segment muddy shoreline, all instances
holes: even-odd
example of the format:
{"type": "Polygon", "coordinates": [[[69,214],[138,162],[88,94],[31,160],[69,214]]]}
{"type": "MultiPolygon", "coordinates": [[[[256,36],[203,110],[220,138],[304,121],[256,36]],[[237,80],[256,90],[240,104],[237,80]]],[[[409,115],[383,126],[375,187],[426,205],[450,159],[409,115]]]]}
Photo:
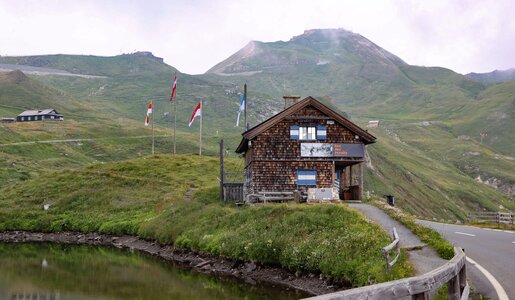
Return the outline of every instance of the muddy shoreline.
{"type": "Polygon", "coordinates": [[[197,272],[210,275],[232,277],[253,285],[262,284],[294,289],[303,293],[306,297],[334,292],[343,288],[339,285],[331,283],[319,274],[293,272],[286,269],[263,265],[258,263],[239,261],[183,249],[177,249],[170,245],[162,245],[154,241],[149,241],[133,236],[118,236],[105,234],[68,232],[50,233],[44,233],[20,231],[10,231],[8,232],[0,232],[0,242],[11,243],[45,242],[75,245],[88,245],[113,247],[132,251],[136,250],[148,254],[193,270],[197,272]]]}

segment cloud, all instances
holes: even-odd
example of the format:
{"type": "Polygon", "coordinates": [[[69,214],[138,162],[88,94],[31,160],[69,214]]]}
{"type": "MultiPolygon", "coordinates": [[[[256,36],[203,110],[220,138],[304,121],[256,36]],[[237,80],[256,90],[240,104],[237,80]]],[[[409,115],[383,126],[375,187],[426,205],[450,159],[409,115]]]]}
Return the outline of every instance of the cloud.
{"type": "Polygon", "coordinates": [[[438,0],[430,1],[407,0],[361,1],[323,0],[315,2],[306,0],[260,1],[248,0],[132,1],[21,1],[0,0],[0,55],[19,55],[61,53],[104,55],[114,55],[140,50],[146,50],[164,58],[166,62],[188,73],[201,73],[232,54],[252,40],[270,41],[287,40],[307,29],[318,28],[346,28],[362,35],[411,64],[431,66],[442,66],[464,73],[473,71],[480,72],[515,67],[513,52],[515,47],[515,20],[511,15],[515,8],[514,2],[509,0],[489,1],[469,1],[465,0],[449,1],[438,0]]]}

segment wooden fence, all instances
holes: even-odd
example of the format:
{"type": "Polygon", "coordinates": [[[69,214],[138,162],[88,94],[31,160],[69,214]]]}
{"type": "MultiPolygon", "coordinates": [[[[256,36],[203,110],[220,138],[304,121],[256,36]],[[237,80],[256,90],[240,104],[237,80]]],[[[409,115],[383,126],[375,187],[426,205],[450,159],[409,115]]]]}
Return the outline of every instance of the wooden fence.
{"type": "Polygon", "coordinates": [[[392,267],[397,261],[400,255],[399,237],[397,233],[395,226],[393,229],[393,242],[387,246],[381,249],[381,251],[385,257],[386,263],[386,269],[389,274],[390,272],[392,267]],[[394,260],[390,260],[389,252],[396,247],[396,254],[395,258],[392,259],[394,260]]]}
{"type": "Polygon", "coordinates": [[[477,222],[496,223],[499,227],[501,223],[513,226],[514,222],[515,214],[512,212],[469,212],[468,216],[469,222],[477,222]]]}
{"type": "Polygon", "coordinates": [[[444,265],[434,270],[422,275],[358,288],[333,293],[310,298],[312,300],[332,300],[385,299],[398,299],[410,297],[415,300],[422,299],[429,299],[430,293],[436,291],[445,284],[448,283],[448,299],[454,300],[467,299],[470,291],[469,286],[466,280],[466,256],[462,249],[454,247],[455,256],[444,265]]]}
{"type": "Polygon", "coordinates": [[[243,191],[243,183],[223,183],[222,187],[223,191],[223,198],[221,198],[225,201],[242,202],[244,198],[243,191]]]}

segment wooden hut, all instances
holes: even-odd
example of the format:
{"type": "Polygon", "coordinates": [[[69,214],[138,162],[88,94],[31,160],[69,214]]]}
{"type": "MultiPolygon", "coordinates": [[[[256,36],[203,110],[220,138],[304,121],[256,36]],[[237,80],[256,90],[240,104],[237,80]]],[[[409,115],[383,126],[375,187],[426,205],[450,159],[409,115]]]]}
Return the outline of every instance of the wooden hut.
{"type": "Polygon", "coordinates": [[[51,109],[35,110],[28,110],[23,112],[17,116],[17,122],[37,121],[44,120],[58,120],[63,121],[64,119],[63,115],[58,113],[55,109],[51,109]]]}
{"type": "Polygon", "coordinates": [[[298,97],[285,97],[285,109],[267,120],[243,133],[243,137],[236,151],[245,155],[245,177],[243,187],[245,197],[266,192],[289,192],[298,191],[307,193],[322,189],[336,190],[340,200],[357,200],[362,199],[363,189],[363,166],[367,144],[375,143],[376,138],[372,135],[311,96],[302,100],[298,97]]]}

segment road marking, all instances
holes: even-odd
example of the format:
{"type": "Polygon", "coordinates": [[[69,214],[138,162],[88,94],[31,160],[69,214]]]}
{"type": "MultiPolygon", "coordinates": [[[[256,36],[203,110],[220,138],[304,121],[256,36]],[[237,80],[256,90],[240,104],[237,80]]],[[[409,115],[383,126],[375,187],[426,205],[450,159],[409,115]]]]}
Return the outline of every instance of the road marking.
{"type": "Polygon", "coordinates": [[[504,230],[503,232],[510,233],[514,233],[511,231],[504,230]]]}
{"type": "Polygon", "coordinates": [[[456,232],[454,233],[468,236],[473,236],[473,237],[477,235],[473,234],[472,234],[460,232],[456,232]]]}
{"type": "Polygon", "coordinates": [[[469,257],[467,256],[466,258],[468,262],[474,265],[478,268],[479,272],[480,270],[490,282],[494,288],[498,296],[499,300],[509,300],[509,299],[506,292],[501,285],[495,278],[492,274],[476,262],[469,257]]]}

